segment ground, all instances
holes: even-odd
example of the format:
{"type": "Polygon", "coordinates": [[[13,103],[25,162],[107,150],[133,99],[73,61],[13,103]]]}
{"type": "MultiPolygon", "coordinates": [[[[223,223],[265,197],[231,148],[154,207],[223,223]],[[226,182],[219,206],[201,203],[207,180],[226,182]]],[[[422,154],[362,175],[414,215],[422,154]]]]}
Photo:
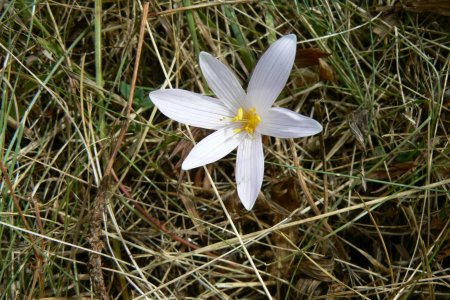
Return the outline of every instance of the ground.
{"type": "Polygon", "coordinates": [[[0,188],[0,299],[221,299],[445,299],[450,297],[450,203],[450,161],[449,130],[450,125],[449,50],[450,7],[447,1],[406,0],[402,1],[269,1],[241,0],[219,1],[150,1],[148,5],[138,1],[52,1],[0,0],[1,109],[0,114],[0,188]],[[200,51],[207,51],[230,67],[246,87],[254,65],[267,47],[281,36],[291,33],[297,35],[297,57],[288,82],[275,104],[317,119],[324,127],[322,134],[300,139],[264,138],[265,168],[264,183],[254,208],[247,212],[238,199],[234,177],[236,152],[215,163],[185,172],[180,165],[194,144],[210,132],[183,125],[164,117],[151,102],[147,94],[155,89],[176,87],[213,96],[197,64],[200,51]]]}

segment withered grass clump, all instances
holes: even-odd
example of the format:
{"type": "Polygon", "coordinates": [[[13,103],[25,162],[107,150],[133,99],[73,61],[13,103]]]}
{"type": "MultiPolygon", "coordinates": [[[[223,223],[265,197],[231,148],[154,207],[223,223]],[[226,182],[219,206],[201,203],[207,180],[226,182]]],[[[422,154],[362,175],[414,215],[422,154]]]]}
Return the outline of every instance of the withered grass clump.
{"type": "Polygon", "coordinates": [[[0,217],[0,299],[34,299],[54,297],[92,299],[349,299],[443,299],[450,294],[449,200],[450,176],[450,116],[448,6],[442,1],[407,1],[390,6],[392,1],[247,1],[151,1],[141,48],[139,43],[143,3],[135,1],[16,1],[0,1],[1,110],[0,115],[1,176],[0,217]],[[208,51],[230,66],[244,83],[264,50],[281,35],[295,33],[299,41],[296,64],[287,85],[276,104],[316,118],[324,125],[323,134],[304,139],[284,140],[264,139],[266,169],[263,187],[253,210],[247,213],[237,198],[234,177],[235,154],[205,167],[182,173],[180,165],[194,144],[210,132],[175,123],[158,112],[146,95],[154,89],[175,87],[212,95],[198,67],[198,52],[208,51]],[[141,53],[135,88],[132,81],[138,49],[141,53]],[[90,263],[91,255],[99,255],[98,266],[90,263]],[[98,288],[97,280],[103,280],[104,290],[98,288]],[[97,249],[92,246],[96,237],[100,243],[97,249]],[[107,202],[99,206],[98,196],[107,202]],[[126,106],[133,101],[130,115],[126,106]],[[93,224],[99,224],[98,231],[92,230],[93,224]]]}

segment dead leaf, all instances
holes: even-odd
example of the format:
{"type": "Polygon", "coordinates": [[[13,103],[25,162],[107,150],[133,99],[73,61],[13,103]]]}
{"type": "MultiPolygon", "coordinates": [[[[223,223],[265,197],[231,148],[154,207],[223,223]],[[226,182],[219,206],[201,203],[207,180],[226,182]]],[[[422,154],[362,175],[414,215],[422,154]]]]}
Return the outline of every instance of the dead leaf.
{"type": "Polygon", "coordinates": [[[302,68],[298,70],[297,84],[300,86],[305,87],[310,86],[317,83],[320,79],[319,76],[316,71],[314,71],[308,68],[302,68]]]}
{"type": "Polygon", "coordinates": [[[404,10],[417,13],[421,13],[428,12],[446,16],[450,16],[450,1],[446,0],[408,0],[403,5],[404,10]]]}
{"type": "Polygon", "coordinates": [[[395,179],[407,173],[411,170],[413,170],[419,165],[415,162],[406,162],[404,163],[395,163],[390,166],[388,166],[389,169],[387,170],[383,168],[374,171],[369,174],[368,174],[367,178],[379,180],[395,179]]]}
{"type": "Polygon", "coordinates": [[[327,274],[333,274],[335,265],[335,260],[331,257],[327,257],[322,255],[314,254],[310,254],[310,257],[314,262],[304,257],[300,263],[299,270],[310,277],[323,282],[329,282],[333,279],[327,274]]]}
{"type": "Polygon", "coordinates": [[[352,133],[357,141],[363,148],[366,153],[366,138],[369,131],[371,120],[370,111],[364,107],[360,107],[349,115],[348,124],[352,133]]]}
{"type": "Polygon", "coordinates": [[[272,201],[282,208],[285,213],[289,213],[300,207],[301,202],[299,198],[299,194],[297,188],[298,184],[296,179],[292,177],[287,177],[280,180],[273,185],[270,193],[272,201]]]}
{"type": "Polygon", "coordinates": [[[205,233],[205,228],[203,224],[200,220],[201,220],[201,218],[196,207],[194,202],[191,197],[190,197],[180,194],[179,196],[183,203],[190,218],[189,219],[194,223],[196,231],[197,230],[199,234],[199,235],[203,236],[205,233]]]}
{"type": "Polygon", "coordinates": [[[450,16],[450,1],[446,0],[407,0],[402,2],[398,2],[393,5],[388,5],[378,6],[375,8],[375,12],[385,12],[383,13],[389,12],[398,13],[402,11],[412,12],[417,13],[433,13],[446,16],[450,16]]]}
{"type": "MultiPolygon", "coordinates": [[[[279,231],[272,235],[272,242],[275,247],[273,252],[275,263],[271,265],[270,273],[276,277],[288,279],[291,271],[294,247],[299,241],[301,237],[300,236],[297,229],[293,228],[287,228],[279,231]]],[[[298,186],[297,180],[293,177],[285,177],[272,185],[270,192],[271,200],[273,208],[270,210],[274,213],[273,220],[275,224],[281,221],[289,214],[300,206],[300,200],[297,186],[298,186]]]]}
{"type": "Polygon", "coordinates": [[[296,290],[296,297],[299,299],[310,299],[314,296],[326,295],[327,291],[327,288],[326,290],[321,286],[322,282],[321,281],[309,278],[300,278],[295,285],[296,290]]]}
{"type": "Polygon", "coordinates": [[[394,27],[399,26],[400,22],[398,21],[397,14],[391,13],[390,14],[382,15],[381,18],[383,21],[376,24],[373,28],[373,33],[379,37],[381,39],[385,37],[387,33],[389,33],[394,27]]]}
{"type": "Polygon", "coordinates": [[[437,256],[437,260],[441,262],[445,261],[444,260],[444,259],[448,259],[450,256],[450,246],[445,249],[440,250],[437,256]]]}
{"type": "MultiPolygon", "coordinates": [[[[189,153],[193,147],[194,146],[192,142],[188,140],[184,139],[183,139],[178,142],[178,143],[173,150],[168,159],[172,159],[175,155],[180,155],[181,159],[177,162],[176,167],[176,168],[180,168],[182,163],[189,153]]],[[[193,138],[197,141],[206,136],[205,132],[203,129],[197,128],[193,128],[191,131],[193,138]]]]}
{"type": "Polygon", "coordinates": [[[302,68],[312,66],[319,65],[319,59],[331,55],[331,54],[323,51],[317,48],[307,48],[305,49],[301,49],[297,50],[296,58],[294,63],[298,66],[296,67],[302,68]]]}
{"type": "Polygon", "coordinates": [[[328,63],[324,60],[320,58],[318,59],[319,63],[319,77],[321,80],[328,81],[335,83],[337,83],[337,77],[334,71],[328,63]]]}

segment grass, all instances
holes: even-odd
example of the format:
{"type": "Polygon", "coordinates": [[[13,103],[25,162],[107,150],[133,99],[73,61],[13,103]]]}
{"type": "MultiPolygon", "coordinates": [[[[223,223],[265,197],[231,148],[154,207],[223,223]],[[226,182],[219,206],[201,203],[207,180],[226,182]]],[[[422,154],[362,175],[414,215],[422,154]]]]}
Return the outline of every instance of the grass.
{"type": "Polygon", "coordinates": [[[111,1],[57,2],[14,0],[0,2],[1,93],[0,132],[1,191],[0,202],[0,299],[71,299],[294,299],[447,299],[450,294],[449,200],[450,174],[449,134],[450,116],[448,6],[444,1],[432,1],[429,6],[418,0],[394,4],[390,1],[188,1],[151,1],[143,32],[140,28],[144,2],[111,1]],[[288,83],[276,104],[319,119],[324,128],[323,135],[291,140],[264,139],[265,173],[263,188],[253,210],[247,213],[238,200],[234,178],[235,152],[216,163],[184,173],[179,167],[193,144],[208,134],[206,130],[186,127],[161,115],[146,96],[152,89],[175,87],[212,95],[198,67],[198,51],[208,51],[229,65],[246,85],[254,64],[271,42],[288,33],[297,34],[299,54],[288,83]],[[318,65],[302,67],[302,49],[313,47],[332,54],[321,61],[328,64],[325,70],[334,72],[336,81],[321,77],[318,65]]]}

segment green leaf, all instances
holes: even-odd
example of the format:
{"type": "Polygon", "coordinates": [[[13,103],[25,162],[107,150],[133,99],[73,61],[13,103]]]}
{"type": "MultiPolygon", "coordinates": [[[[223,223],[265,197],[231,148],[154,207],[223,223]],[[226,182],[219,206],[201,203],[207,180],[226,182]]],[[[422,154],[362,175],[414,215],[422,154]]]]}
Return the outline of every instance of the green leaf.
{"type": "MultiPolygon", "coordinates": [[[[154,105],[148,96],[149,89],[144,87],[136,86],[134,95],[133,100],[133,105],[136,107],[149,109],[147,108],[152,108],[154,105]]],[[[128,99],[130,94],[131,89],[131,85],[128,84],[122,81],[121,81],[119,85],[119,89],[122,96],[126,99],[128,99]]]]}

